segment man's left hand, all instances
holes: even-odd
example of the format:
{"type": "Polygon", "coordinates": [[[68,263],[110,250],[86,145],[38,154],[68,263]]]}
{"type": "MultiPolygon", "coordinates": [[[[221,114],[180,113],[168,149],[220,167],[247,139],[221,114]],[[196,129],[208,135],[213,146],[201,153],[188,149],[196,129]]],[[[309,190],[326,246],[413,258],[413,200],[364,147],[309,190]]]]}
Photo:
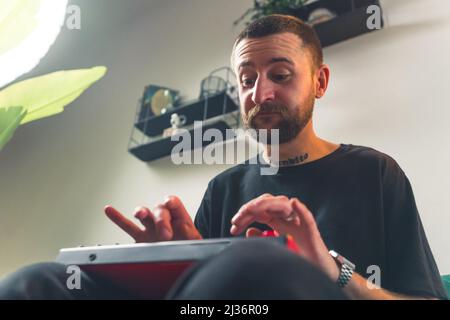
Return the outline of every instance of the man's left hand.
{"type": "MultiPolygon", "coordinates": [[[[333,258],[330,256],[329,251],[323,241],[314,218],[312,214],[306,206],[296,198],[289,198],[285,196],[274,196],[270,194],[264,194],[259,197],[254,199],[243,205],[232,219],[232,227],[230,231],[232,235],[238,235],[248,228],[248,226],[254,222],[266,224],[281,235],[290,234],[300,248],[299,254],[315,265],[324,272],[335,282],[339,275],[339,269],[333,258]]],[[[260,235],[261,231],[255,228],[251,228],[247,230],[247,237],[260,235]]]]}

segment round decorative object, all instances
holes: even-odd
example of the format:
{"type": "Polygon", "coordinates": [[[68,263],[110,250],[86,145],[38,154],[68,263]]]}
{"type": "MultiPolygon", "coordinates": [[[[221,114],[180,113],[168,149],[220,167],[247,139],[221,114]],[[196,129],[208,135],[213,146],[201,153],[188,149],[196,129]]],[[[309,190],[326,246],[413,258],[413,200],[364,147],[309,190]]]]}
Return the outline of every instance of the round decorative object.
{"type": "Polygon", "coordinates": [[[308,19],[308,23],[312,25],[315,25],[332,19],[336,17],[336,14],[325,8],[319,8],[311,12],[308,19]]]}
{"type": "Polygon", "coordinates": [[[154,115],[159,115],[163,113],[172,107],[173,107],[174,99],[173,95],[171,94],[170,90],[166,89],[160,89],[156,91],[151,99],[151,108],[154,115]]]}

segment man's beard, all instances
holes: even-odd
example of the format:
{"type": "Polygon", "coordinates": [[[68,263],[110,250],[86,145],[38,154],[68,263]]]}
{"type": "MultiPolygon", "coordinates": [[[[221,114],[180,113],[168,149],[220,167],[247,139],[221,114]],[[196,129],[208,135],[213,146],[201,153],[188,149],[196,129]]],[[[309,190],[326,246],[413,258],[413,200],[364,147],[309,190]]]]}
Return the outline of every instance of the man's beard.
{"type": "Polygon", "coordinates": [[[295,139],[308,123],[312,117],[315,99],[313,95],[312,95],[303,106],[297,107],[293,112],[285,105],[275,102],[268,102],[255,106],[246,114],[242,114],[242,118],[245,129],[255,129],[257,135],[258,141],[269,145],[272,144],[271,137],[271,129],[279,129],[279,144],[287,143],[295,139]],[[256,118],[260,113],[270,113],[278,113],[281,119],[275,126],[268,130],[267,135],[267,142],[263,141],[259,141],[260,139],[259,129],[267,129],[262,126],[258,126],[256,118]]]}

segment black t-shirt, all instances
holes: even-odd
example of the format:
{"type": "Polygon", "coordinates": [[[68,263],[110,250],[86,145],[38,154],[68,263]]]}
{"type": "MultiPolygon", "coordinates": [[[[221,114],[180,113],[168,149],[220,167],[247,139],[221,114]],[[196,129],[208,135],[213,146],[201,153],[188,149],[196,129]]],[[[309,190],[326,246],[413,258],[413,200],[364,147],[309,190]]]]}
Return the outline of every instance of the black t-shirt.
{"type": "MultiPolygon", "coordinates": [[[[209,184],[195,218],[195,225],[204,238],[230,237],[231,219],[243,204],[265,193],[290,197],[296,197],[307,206],[314,215],[318,228],[327,247],[340,253],[355,264],[357,272],[367,278],[374,272],[371,266],[379,266],[381,287],[397,293],[420,296],[447,297],[418,213],[412,189],[408,179],[396,162],[390,157],[373,149],[366,147],[342,144],[337,150],[320,159],[300,165],[280,168],[276,175],[261,175],[261,166],[248,161],[225,171],[214,178],[209,184]]],[[[266,226],[257,223],[253,225],[261,229],[270,229],[266,226]]]]}

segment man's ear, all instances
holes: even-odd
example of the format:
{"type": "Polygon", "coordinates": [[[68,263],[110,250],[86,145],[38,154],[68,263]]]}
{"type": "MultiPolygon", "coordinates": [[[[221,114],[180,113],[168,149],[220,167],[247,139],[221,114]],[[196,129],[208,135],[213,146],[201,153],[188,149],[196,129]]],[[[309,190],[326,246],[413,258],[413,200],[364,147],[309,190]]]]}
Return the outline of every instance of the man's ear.
{"type": "Polygon", "coordinates": [[[330,75],[330,70],[328,66],[329,65],[323,64],[316,70],[315,77],[315,97],[318,99],[324,96],[328,86],[330,75]]]}

